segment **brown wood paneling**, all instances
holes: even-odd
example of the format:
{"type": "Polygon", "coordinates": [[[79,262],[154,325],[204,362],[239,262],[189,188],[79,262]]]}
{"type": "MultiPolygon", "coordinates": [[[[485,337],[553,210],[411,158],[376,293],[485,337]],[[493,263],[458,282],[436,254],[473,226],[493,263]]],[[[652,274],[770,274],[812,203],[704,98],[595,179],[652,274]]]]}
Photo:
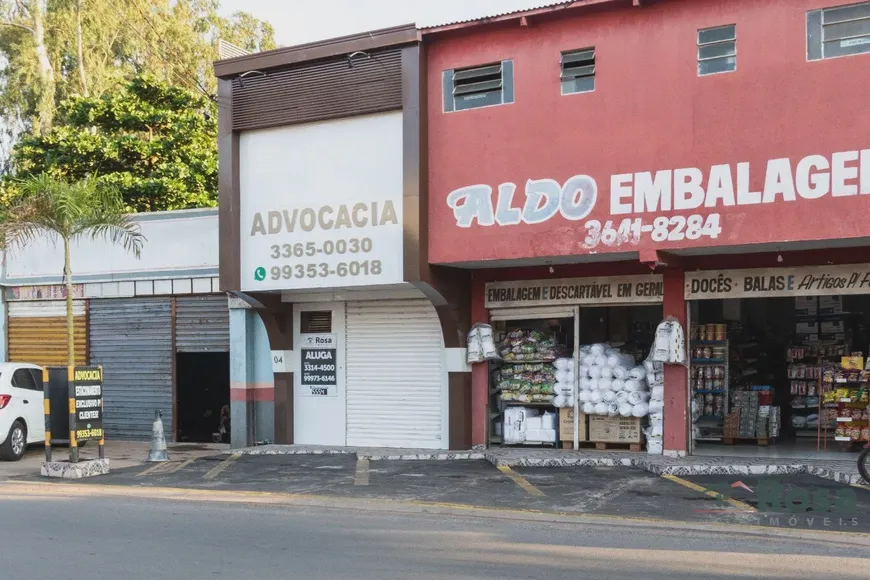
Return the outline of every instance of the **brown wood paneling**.
{"type": "Polygon", "coordinates": [[[449,396],[449,449],[454,450],[466,450],[471,448],[471,373],[450,372],[448,376],[449,396]]]}
{"type": "Polygon", "coordinates": [[[233,130],[233,118],[232,109],[233,93],[232,80],[218,79],[219,127],[219,176],[218,180],[219,196],[219,275],[220,289],[225,292],[238,290],[240,286],[240,212],[239,181],[239,134],[233,130]]]}
{"type": "Polygon", "coordinates": [[[252,70],[261,70],[286,66],[301,62],[308,62],[346,55],[356,51],[371,51],[384,47],[419,42],[421,35],[414,24],[404,25],[299,45],[218,61],[214,64],[215,76],[220,78],[233,76],[252,70]]]}
{"type": "Polygon", "coordinates": [[[342,57],[320,62],[299,64],[283,70],[267,71],[233,79],[232,91],[232,127],[238,131],[301,123],[398,109],[402,108],[401,49],[391,49],[360,55],[353,58],[342,57]]]}

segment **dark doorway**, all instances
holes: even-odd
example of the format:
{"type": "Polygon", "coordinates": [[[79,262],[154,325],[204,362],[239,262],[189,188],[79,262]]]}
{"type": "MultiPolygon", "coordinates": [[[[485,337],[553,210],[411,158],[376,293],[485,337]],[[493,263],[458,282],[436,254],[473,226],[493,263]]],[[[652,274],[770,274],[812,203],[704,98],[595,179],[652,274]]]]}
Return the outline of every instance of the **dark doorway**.
{"type": "Polygon", "coordinates": [[[180,442],[229,442],[230,373],[229,366],[229,353],[219,352],[217,353],[177,353],[176,365],[177,373],[177,426],[176,439],[180,442]],[[222,411],[225,416],[225,434],[221,434],[222,411]]]}

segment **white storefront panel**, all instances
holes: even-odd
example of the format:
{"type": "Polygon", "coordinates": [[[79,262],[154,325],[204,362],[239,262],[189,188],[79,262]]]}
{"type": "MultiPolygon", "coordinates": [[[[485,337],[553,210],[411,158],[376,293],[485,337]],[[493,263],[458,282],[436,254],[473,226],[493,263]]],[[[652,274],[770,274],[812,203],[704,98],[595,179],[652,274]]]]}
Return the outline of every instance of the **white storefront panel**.
{"type": "Polygon", "coordinates": [[[447,447],[447,376],[442,335],[438,316],[432,304],[426,299],[412,300],[362,301],[347,303],[346,337],[347,345],[346,373],[347,391],[347,445],[420,448],[438,449],[447,447]]]}

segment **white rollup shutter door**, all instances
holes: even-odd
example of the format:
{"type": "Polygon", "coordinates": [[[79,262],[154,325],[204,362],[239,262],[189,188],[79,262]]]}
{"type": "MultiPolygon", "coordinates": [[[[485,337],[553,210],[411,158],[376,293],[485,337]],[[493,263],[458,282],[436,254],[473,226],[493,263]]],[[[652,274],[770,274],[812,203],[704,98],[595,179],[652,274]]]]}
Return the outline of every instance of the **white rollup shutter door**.
{"type": "Polygon", "coordinates": [[[442,441],[442,414],[446,405],[446,374],[443,361],[443,339],[437,312],[427,299],[413,300],[365,301],[347,303],[346,346],[346,396],[347,446],[424,448],[437,449],[445,447],[446,441],[442,441]]]}

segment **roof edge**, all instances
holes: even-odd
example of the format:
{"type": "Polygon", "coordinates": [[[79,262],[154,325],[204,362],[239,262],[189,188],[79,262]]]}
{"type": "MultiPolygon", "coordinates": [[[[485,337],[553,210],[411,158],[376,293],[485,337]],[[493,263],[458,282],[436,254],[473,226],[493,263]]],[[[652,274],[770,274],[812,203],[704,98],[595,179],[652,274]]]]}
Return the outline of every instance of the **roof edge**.
{"type": "Polygon", "coordinates": [[[322,59],[346,54],[360,50],[365,51],[405,44],[420,42],[422,36],[414,23],[398,26],[282,48],[226,59],[215,61],[213,65],[215,76],[219,78],[231,77],[248,71],[269,69],[297,63],[322,59]]]}
{"type": "MultiPolygon", "coordinates": [[[[565,0],[561,2],[553,2],[549,5],[536,8],[523,9],[497,15],[487,16],[451,23],[421,27],[420,31],[422,36],[428,36],[434,34],[491,24],[560,11],[607,4],[627,3],[628,0],[565,0]]],[[[633,0],[633,6],[643,6],[643,0],[633,0]]]]}

